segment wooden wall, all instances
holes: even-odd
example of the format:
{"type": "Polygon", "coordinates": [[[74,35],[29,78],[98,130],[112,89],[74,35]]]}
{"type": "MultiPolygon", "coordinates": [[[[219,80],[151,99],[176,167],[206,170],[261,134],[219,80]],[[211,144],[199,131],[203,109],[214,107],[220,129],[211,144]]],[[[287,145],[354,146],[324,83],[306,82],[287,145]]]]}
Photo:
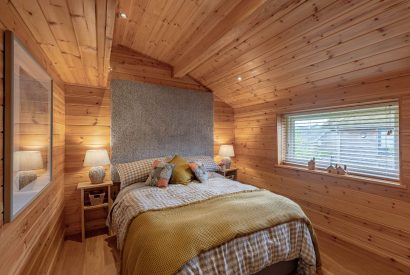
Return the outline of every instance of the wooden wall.
{"type": "Polygon", "coordinates": [[[137,81],[150,83],[174,87],[199,90],[208,90],[189,76],[185,76],[181,78],[173,78],[172,66],[158,61],[152,58],[143,55],[137,52],[124,47],[114,47],[111,54],[112,76],[113,79],[119,79],[137,81]]]}
{"type": "MultiPolygon", "coordinates": [[[[69,235],[79,233],[81,228],[80,192],[76,189],[78,183],[89,181],[88,175],[89,167],[83,167],[83,161],[87,150],[92,149],[106,149],[110,152],[111,99],[111,91],[107,89],[67,85],[65,94],[66,108],[66,136],[65,159],[65,215],[66,234],[69,235]]],[[[105,223],[103,209],[99,211],[88,212],[86,228],[99,227],[105,223]]],[[[106,179],[110,180],[110,173],[108,165],[106,169],[107,174],[106,179]]]]}
{"type": "MultiPolygon", "coordinates": [[[[104,148],[110,151],[111,98],[111,94],[110,90],[78,86],[67,85],[65,98],[66,102],[66,131],[65,164],[65,214],[66,234],[70,235],[79,233],[81,220],[80,209],[80,198],[79,191],[75,189],[79,181],[88,181],[88,172],[89,168],[81,166],[87,149],[104,148]]],[[[218,144],[233,143],[233,109],[215,97],[214,106],[214,131],[215,149],[217,154],[219,149],[218,144]]],[[[96,211],[89,214],[87,228],[104,226],[103,214],[96,211]]],[[[111,176],[107,174],[108,180],[111,176]]]]}
{"type": "Polygon", "coordinates": [[[363,81],[350,86],[337,83],[325,88],[311,88],[294,95],[290,93],[273,102],[234,109],[235,125],[235,139],[236,161],[239,168],[239,181],[267,188],[292,199],[299,203],[312,221],[316,229],[326,234],[333,243],[345,242],[381,256],[385,264],[393,267],[398,274],[409,274],[410,270],[410,161],[410,124],[408,120],[410,116],[410,75],[401,75],[391,78],[363,81]],[[284,112],[365,102],[394,98],[400,99],[400,147],[402,184],[407,187],[388,186],[356,180],[333,177],[325,174],[316,174],[294,169],[274,167],[277,162],[277,115],[284,112]]]}
{"type": "MultiPolygon", "coordinates": [[[[220,145],[225,144],[234,144],[234,113],[232,107],[231,107],[216,96],[214,96],[214,154],[216,162],[222,159],[218,156],[219,152],[220,145]]],[[[235,160],[233,157],[233,161],[235,160]]]]}
{"type": "MultiPolygon", "coordinates": [[[[13,222],[4,224],[0,218],[0,274],[49,274],[57,257],[63,242],[64,232],[63,222],[64,192],[63,188],[65,128],[65,110],[64,87],[59,77],[55,72],[51,63],[43,54],[40,48],[12,5],[7,1],[0,1],[0,95],[3,99],[3,33],[5,29],[12,29],[18,38],[23,42],[30,52],[50,74],[54,80],[54,92],[53,96],[54,102],[54,129],[53,136],[54,140],[53,153],[53,177],[52,182],[13,222]]],[[[1,165],[0,176],[1,180],[0,197],[0,208],[3,213],[3,173],[2,168],[3,150],[0,150],[1,165]]],[[[3,145],[3,120],[0,120],[1,125],[0,144],[3,145]]],[[[0,100],[1,115],[3,115],[3,100],[0,100]]]]}

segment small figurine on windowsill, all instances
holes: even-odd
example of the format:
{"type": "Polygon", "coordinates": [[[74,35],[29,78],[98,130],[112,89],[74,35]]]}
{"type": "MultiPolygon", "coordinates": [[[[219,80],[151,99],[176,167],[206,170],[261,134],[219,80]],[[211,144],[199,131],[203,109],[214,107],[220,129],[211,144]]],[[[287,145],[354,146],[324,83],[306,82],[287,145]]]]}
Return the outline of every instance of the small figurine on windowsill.
{"type": "Polygon", "coordinates": [[[308,161],[308,170],[315,170],[315,158],[312,159],[308,161]]]}
{"type": "Polygon", "coordinates": [[[344,168],[341,168],[343,167],[337,164],[336,163],[334,167],[332,164],[327,168],[327,172],[331,174],[344,175],[348,174],[347,173],[347,167],[348,166],[344,165],[344,168]]]}
{"type": "Polygon", "coordinates": [[[326,169],[328,173],[333,174],[335,174],[336,170],[336,169],[331,163],[330,166],[326,169]]]}
{"type": "Polygon", "coordinates": [[[336,170],[336,171],[338,175],[346,175],[347,173],[347,167],[345,164],[343,169],[341,166],[338,166],[336,170]]]}

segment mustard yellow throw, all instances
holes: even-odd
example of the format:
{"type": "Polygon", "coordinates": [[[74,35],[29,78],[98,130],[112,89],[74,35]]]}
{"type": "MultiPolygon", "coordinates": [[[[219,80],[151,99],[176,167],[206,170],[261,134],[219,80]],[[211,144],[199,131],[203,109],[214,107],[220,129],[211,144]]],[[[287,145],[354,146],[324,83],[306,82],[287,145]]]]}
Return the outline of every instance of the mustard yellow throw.
{"type": "Polygon", "coordinates": [[[129,275],[163,274],[167,275],[175,273],[188,261],[202,252],[216,247],[235,238],[291,221],[298,220],[304,220],[308,225],[313,239],[317,257],[317,265],[318,273],[321,273],[320,264],[320,259],[315,236],[309,220],[299,206],[291,200],[264,190],[255,190],[218,197],[200,202],[178,207],[146,212],[136,217],[131,224],[126,239],[122,257],[122,274],[129,275]]]}

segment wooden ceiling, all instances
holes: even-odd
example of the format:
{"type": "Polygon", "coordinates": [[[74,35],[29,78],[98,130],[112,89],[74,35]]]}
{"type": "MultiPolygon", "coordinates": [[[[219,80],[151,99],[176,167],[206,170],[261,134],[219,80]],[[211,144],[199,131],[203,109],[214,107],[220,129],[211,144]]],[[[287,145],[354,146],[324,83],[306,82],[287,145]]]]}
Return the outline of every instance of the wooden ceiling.
{"type": "Polygon", "coordinates": [[[289,97],[319,89],[328,89],[330,94],[333,87],[347,86],[363,82],[369,82],[387,78],[393,75],[410,73],[410,0],[363,0],[359,1],[343,0],[278,0],[274,1],[250,0],[178,0],[172,1],[150,0],[121,0],[117,11],[123,11],[128,15],[127,19],[116,18],[113,44],[124,46],[171,65],[174,70],[174,76],[181,77],[188,74],[209,88],[218,96],[233,107],[241,107],[253,104],[273,101],[278,98],[289,97]]]}
{"type": "Polygon", "coordinates": [[[46,55],[52,62],[56,70],[63,81],[67,83],[94,86],[107,86],[110,67],[110,57],[117,0],[9,0],[15,8],[46,55]]]}
{"type": "MultiPolygon", "coordinates": [[[[331,91],[336,87],[346,87],[360,83],[376,81],[403,74],[410,74],[410,1],[406,0],[251,0],[169,0],[10,0],[42,49],[52,62],[61,79],[66,83],[98,87],[107,87],[109,80],[111,47],[113,43],[118,50],[122,46],[171,66],[174,78],[163,75],[169,81],[176,83],[185,83],[207,87],[228,104],[236,108],[285,98],[290,100],[303,93],[321,90],[331,91]],[[115,15],[122,10],[128,15],[127,20],[115,15]]],[[[113,63],[117,69],[132,68],[122,56],[123,61],[113,63]]],[[[145,68],[145,75],[139,76],[138,69],[130,74],[134,79],[149,77],[145,68]]],[[[140,61],[130,54],[129,62],[140,61]]],[[[0,0],[3,5],[9,0],[0,0]]]]}

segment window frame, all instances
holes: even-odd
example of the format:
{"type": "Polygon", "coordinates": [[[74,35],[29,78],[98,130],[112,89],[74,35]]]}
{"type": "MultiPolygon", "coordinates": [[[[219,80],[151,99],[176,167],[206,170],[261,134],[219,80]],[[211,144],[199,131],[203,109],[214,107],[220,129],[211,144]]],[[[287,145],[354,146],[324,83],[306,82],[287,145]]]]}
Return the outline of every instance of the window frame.
{"type": "Polygon", "coordinates": [[[276,118],[277,135],[276,144],[276,162],[275,167],[307,172],[309,173],[325,175],[340,178],[349,179],[362,182],[380,184],[391,187],[408,188],[403,183],[402,179],[403,177],[401,146],[402,146],[402,111],[401,100],[397,98],[378,101],[363,102],[359,103],[346,105],[338,105],[327,107],[299,110],[294,110],[278,112],[276,118]],[[383,104],[387,104],[389,103],[395,103],[398,107],[398,121],[399,125],[398,140],[398,156],[399,166],[398,171],[399,175],[397,180],[388,178],[385,178],[377,176],[363,175],[351,173],[344,175],[331,174],[326,171],[326,169],[321,168],[317,168],[314,170],[308,170],[306,165],[301,165],[285,162],[282,158],[283,150],[282,152],[283,141],[286,137],[287,133],[283,133],[282,120],[284,115],[301,114],[309,114],[321,112],[330,112],[335,110],[348,109],[355,109],[371,105],[383,104]]]}

